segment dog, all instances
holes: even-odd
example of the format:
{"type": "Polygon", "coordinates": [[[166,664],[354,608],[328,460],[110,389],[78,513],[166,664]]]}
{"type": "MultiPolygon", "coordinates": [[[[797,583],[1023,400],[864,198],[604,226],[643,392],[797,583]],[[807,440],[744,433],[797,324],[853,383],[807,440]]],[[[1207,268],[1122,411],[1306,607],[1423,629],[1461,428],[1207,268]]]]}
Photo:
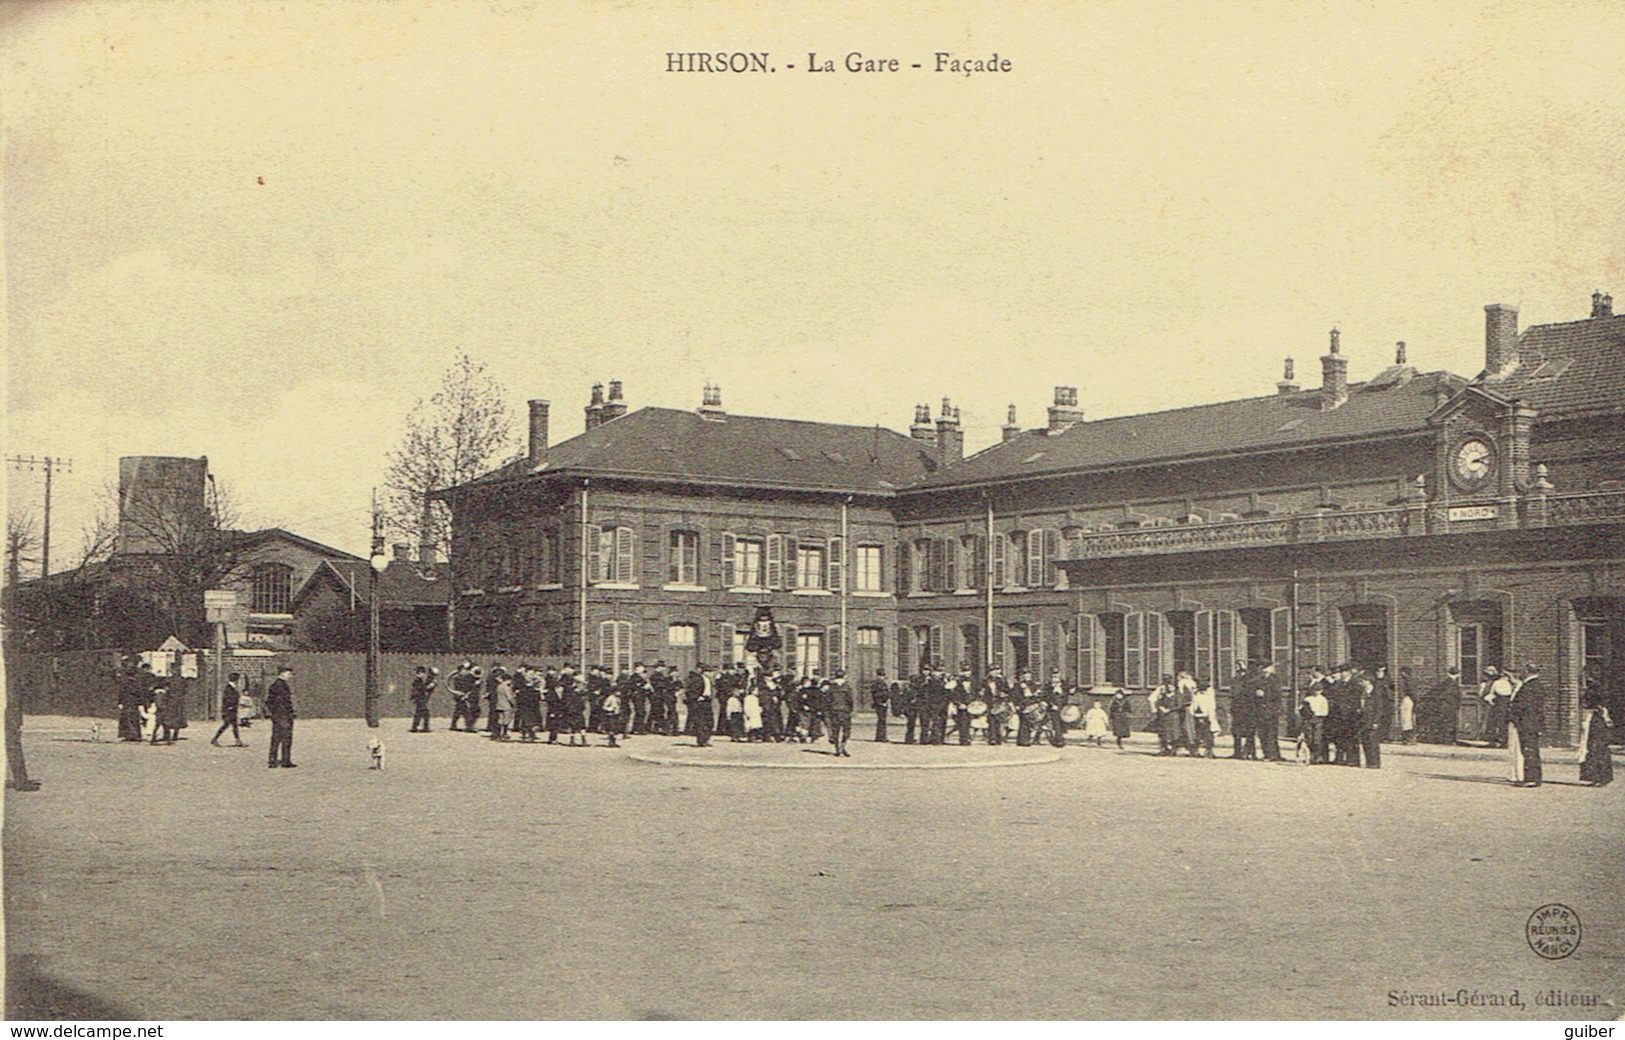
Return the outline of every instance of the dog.
{"type": "Polygon", "coordinates": [[[370,769],[381,770],[385,767],[385,746],[381,740],[375,737],[369,740],[368,747],[370,758],[370,769]]]}
{"type": "Polygon", "coordinates": [[[90,742],[97,743],[101,742],[101,735],[102,729],[100,721],[93,722],[90,728],[89,737],[90,742]]]}

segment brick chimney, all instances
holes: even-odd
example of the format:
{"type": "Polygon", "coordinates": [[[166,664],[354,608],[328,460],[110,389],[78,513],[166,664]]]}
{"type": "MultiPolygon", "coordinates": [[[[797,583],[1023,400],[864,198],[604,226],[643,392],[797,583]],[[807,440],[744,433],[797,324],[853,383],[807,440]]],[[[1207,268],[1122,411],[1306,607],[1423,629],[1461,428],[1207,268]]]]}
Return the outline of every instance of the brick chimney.
{"type": "Polygon", "coordinates": [[[1016,406],[1013,402],[1008,407],[1006,423],[1001,427],[1002,441],[1008,441],[1019,435],[1022,431],[1016,417],[1016,406]]]}
{"type": "Polygon", "coordinates": [[[594,383],[592,387],[590,404],[585,408],[585,429],[589,431],[600,425],[603,421],[602,414],[604,403],[604,387],[602,383],[594,383]]]}
{"type": "Polygon", "coordinates": [[[603,406],[601,413],[600,423],[607,423],[626,414],[627,408],[623,398],[623,389],[621,380],[613,380],[609,382],[608,399],[603,406]]]}
{"type": "Polygon", "coordinates": [[[532,399],[528,402],[529,410],[529,423],[528,458],[532,463],[539,461],[549,447],[549,416],[550,402],[542,399],[532,399]]]}
{"type": "Polygon", "coordinates": [[[702,403],[697,412],[704,418],[716,421],[725,421],[726,415],[722,405],[720,386],[709,383],[706,383],[703,390],[702,403]]]}
{"type": "Polygon", "coordinates": [[[1590,317],[1594,319],[1613,317],[1611,295],[1595,292],[1592,295],[1592,309],[1590,317]]]}
{"type": "Polygon", "coordinates": [[[1340,331],[1335,328],[1330,333],[1330,347],[1328,355],[1322,356],[1323,381],[1320,392],[1320,405],[1322,410],[1329,410],[1337,408],[1348,400],[1347,377],[1347,359],[1340,354],[1340,331]]]}
{"type": "Polygon", "coordinates": [[[936,440],[939,462],[946,467],[963,459],[963,433],[960,426],[958,409],[952,406],[948,398],[943,397],[941,413],[936,423],[936,440]]]}
{"type": "Polygon", "coordinates": [[[1299,392],[1300,386],[1294,379],[1294,361],[1292,357],[1286,357],[1284,361],[1283,378],[1276,383],[1278,395],[1283,396],[1299,392]]]}
{"type": "Polygon", "coordinates": [[[1403,341],[1396,342],[1395,365],[1403,366],[1408,364],[1406,343],[1403,341]]]}
{"type": "Polygon", "coordinates": [[[1052,434],[1059,433],[1082,421],[1085,415],[1078,405],[1078,393],[1076,387],[1056,386],[1054,390],[1054,404],[1048,408],[1048,432],[1052,434]]]}
{"type": "Polygon", "coordinates": [[[914,420],[909,429],[911,438],[918,441],[935,442],[935,434],[931,419],[929,405],[923,404],[916,404],[914,420]]]}
{"type": "Polygon", "coordinates": [[[1485,368],[1487,379],[1497,379],[1505,377],[1516,367],[1518,348],[1518,313],[1517,308],[1499,304],[1485,306],[1486,320],[1486,359],[1485,368]]]}

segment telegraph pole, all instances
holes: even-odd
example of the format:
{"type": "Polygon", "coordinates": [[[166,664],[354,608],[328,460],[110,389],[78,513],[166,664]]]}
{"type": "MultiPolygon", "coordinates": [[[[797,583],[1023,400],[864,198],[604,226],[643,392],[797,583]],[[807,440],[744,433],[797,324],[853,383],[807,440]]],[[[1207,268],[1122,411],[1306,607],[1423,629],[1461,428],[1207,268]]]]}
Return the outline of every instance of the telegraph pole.
{"type": "Polygon", "coordinates": [[[25,466],[32,472],[37,466],[43,469],[45,481],[44,498],[44,517],[42,539],[42,579],[49,576],[51,516],[53,479],[55,471],[60,468],[71,473],[73,459],[49,456],[38,457],[31,456],[8,456],[6,460],[13,468],[20,469],[25,466]]]}
{"type": "Polygon", "coordinates": [[[379,727],[378,688],[378,674],[380,666],[380,617],[379,584],[381,572],[387,565],[380,515],[377,506],[376,488],[374,489],[372,503],[372,531],[369,576],[369,628],[366,661],[364,704],[366,724],[374,728],[379,727]]]}

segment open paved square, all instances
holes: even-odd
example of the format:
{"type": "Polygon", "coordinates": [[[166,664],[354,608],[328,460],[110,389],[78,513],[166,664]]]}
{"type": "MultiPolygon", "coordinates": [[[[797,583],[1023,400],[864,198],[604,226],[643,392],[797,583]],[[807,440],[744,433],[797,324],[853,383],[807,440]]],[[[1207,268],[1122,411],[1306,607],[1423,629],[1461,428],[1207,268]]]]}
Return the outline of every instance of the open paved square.
{"type": "MultiPolygon", "coordinates": [[[[1533,791],[1505,786],[1503,761],[1390,755],[1381,771],[1163,759],[1146,751],[1068,747],[1057,762],[988,769],[701,769],[634,761],[626,751],[504,744],[443,730],[413,736],[399,719],[385,721],[386,769],[368,770],[367,729],[357,721],[300,722],[293,771],[265,769],[266,726],[248,729],[249,749],[211,748],[202,722],[175,748],[93,743],[78,725],[30,719],[27,755],[43,791],[7,797],[5,856],[9,1013],[22,1018],[913,1018],[1616,1018],[1625,992],[1625,905],[1621,869],[1625,787],[1580,788],[1570,752],[1548,751],[1548,785],[1533,791]],[[1542,960],[1525,941],[1529,914],[1547,902],[1572,906],[1584,923],[1581,947],[1565,960],[1542,960]],[[1389,994],[1506,995],[1516,990],[1525,1006],[1395,1006],[1389,994]],[[1599,1007],[1536,1006],[1552,990],[1599,1007]]],[[[686,753],[670,738],[637,737],[630,751],[686,753]]],[[[854,766],[896,753],[855,740],[854,766]]],[[[780,748],[786,758],[811,759],[812,749],[780,748]]]]}

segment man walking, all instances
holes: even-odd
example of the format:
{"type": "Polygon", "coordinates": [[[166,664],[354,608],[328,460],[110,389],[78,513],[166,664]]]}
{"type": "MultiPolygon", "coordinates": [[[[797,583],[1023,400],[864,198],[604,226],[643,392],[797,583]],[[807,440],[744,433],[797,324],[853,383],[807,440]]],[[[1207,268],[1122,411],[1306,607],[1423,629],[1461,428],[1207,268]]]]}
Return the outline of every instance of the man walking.
{"type": "Polygon", "coordinates": [[[221,725],[209,743],[214,746],[219,746],[219,738],[223,735],[227,728],[231,728],[235,747],[246,746],[240,737],[238,718],[238,713],[241,694],[241,673],[231,672],[222,694],[221,707],[221,725]]]}
{"type": "Polygon", "coordinates": [[[474,695],[477,681],[470,662],[464,659],[452,674],[449,683],[454,699],[450,727],[451,731],[457,731],[459,719],[464,721],[467,731],[473,731],[474,717],[471,711],[470,702],[474,695]]]}
{"type": "Polygon", "coordinates": [[[1255,705],[1257,699],[1253,692],[1255,687],[1253,670],[1244,664],[1238,664],[1232,685],[1231,724],[1233,747],[1232,759],[1253,760],[1255,749],[1257,712],[1255,705]]]}
{"type": "Polygon", "coordinates": [[[279,669],[277,679],[271,684],[266,696],[266,710],[271,720],[272,728],[268,757],[268,768],[296,768],[296,764],[291,761],[291,749],[293,737],[294,721],[296,716],[290,682],[293,672],[292,667],[284,666],[279,669]]]}

